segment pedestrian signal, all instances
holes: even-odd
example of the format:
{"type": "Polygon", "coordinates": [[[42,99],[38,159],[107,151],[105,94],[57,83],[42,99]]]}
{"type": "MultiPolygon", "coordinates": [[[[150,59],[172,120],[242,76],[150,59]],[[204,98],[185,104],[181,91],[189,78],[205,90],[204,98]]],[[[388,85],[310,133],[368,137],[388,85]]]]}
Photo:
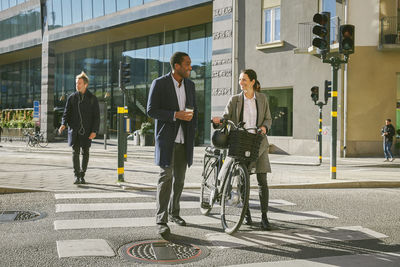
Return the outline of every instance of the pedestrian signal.
{"type": "Polygon", "coordinates": [[[319,53],[317,54],[325,54],[329,53],[330,49],[330,12],[321,12],[323,13],[318,13],[313,16],[313,22],[317,23],[317,25],[313,26],[312,32],[315,35],[312,42],[312,45],[318,48],[317,52],[319,53]]]}
{"type": "Polygon", "coordinates": [[[348,55],[354,53],[354,47],[355,27],[354,25],[346,24],[347,25],[342,25],[340,26],[339,35],[339,53],[346,55],[348,55]]]}
{"type": "Polygon", "coordinates": [[[319,98],[319,87],[317,86],[313,86],[311,89],[311,97],[315,104],[318,100],[319,98]]]}

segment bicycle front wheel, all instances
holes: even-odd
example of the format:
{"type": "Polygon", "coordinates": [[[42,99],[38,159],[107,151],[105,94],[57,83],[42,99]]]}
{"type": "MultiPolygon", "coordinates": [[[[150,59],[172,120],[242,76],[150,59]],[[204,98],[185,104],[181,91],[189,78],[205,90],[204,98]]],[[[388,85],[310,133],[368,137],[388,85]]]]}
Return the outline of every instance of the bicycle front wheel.
{"type": "Polygon", "coordinates": [[[204,160],[203,179],[201,184],[200,203],[200,212],[204,215],[208,215],[212,209],[217,191],[218,159],[214,157],[210,157],[204,156],[204,160]]]}
{"type": "Polygon", "coordinates": [[[35,145],[35,144],[32,138],[30,137],[28,137],[27,145],[30,147],[34,147],[35,145]]]}
{"type": "Polygon", "coordinates": [[[250,187],[249,182],[249,176],[247,168],[241,164],[237,163],[233,165],[233,166],[227,181],[226,182],[223,189],[221,204],[221,220],[222,226],[225,232],[229,234],[235,233],[240,227],[243,221],[248,204],[250,187]]]}

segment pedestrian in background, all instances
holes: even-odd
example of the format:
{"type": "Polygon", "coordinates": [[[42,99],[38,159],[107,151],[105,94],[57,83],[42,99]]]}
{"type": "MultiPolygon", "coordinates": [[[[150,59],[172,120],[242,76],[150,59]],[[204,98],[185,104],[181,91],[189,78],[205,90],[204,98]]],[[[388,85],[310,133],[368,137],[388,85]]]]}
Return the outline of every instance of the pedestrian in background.
{"type": "MultiPolygon", "coordinates": [[[[267,180],[267,173],[271,173],[271,170],[268,153],[269,144],[268,143],[267,134],[271,127],[272,121],[268,101],[266,96],[260,92],[260,84],[257,79],[257,75],[255,71],[251,69],[246,69],[241,72],[239,79],[239,84],[242,91],[240,94],[234,95],[231,97],[224,111],[223,118],[230,120],[237,124],[240,122],[245,122],[244,128],[256,128],[260,129],[264,135],[259,151],[259,156],[255,165],[255,172],[257,176],[260,203],[262,216],[261,221],[261,228],[264,230],[271,230],[272,228],[267,217],[269,197],[269,192],[267,180]]],[[[245,216],[245,224],[250,225],[252,224],[252,220],[249,207],[248,206],[245,216]]],[[[217,124],[220,123],[220,117],[213,117],[213,123],[217,124]]],[[[255,129],[251,131],[255,134],[255,129]]],[[[253,168],[250,166],[249,171],[253,168]]]]}
{"type": "Polygon", "coordinates": [[[191,64],[191,60],[187,53],[177,52],[172,55],[170,60],[171,72],[154,80],[151,86],[147,106],[147,112],[150,117],[155,119],[155,162],[160,168],[158,179],[156,200],[157,204],[156,211],[156,223],[158,227],[157,232],[164,238],[168,236],[170,230],[167,224],[168,220],[182,226],[186,225],[185,220],[180,217],[180,199],[184,184],[186,168],[191,166],[193,161],[193,155],[195,131],[197,123],[197,109],[195,97],[195,84],[188,78],[192,69],[191,64]]]}
{"type": "MultiPolygon", "coordinates": [[[[1,142],[1,136],[3,131],[3,128],[1,127],[1,124],[0,124],[0,142],[1,142]]],[[[1,123],[1,122],[0,122],[1,123]]]]}
{"type": "Polygon", "coordinates": [[[89,80],[86,74],[83,72],[76,76],[76,92],[73,93],[68,97],[62,118],[61,125],[59,129],[59,134],[61,134],[68,124],[68,142],[69,146],[72,146],[73,154],[74,184],[85,184],[85,173],[87,169],[89,158],[89,150],[92,141],[96,136],[99,129],[100,119],[99,106],[97,97],[90,92],[87,88],[89,84],[89,80]],[[81,151],[82,155],[82,164],[80,167],[80,160],[79,155],[81,151]]]}
{"type": "Polygon", "coordinates": [[[385,162],[390,161],[392,162],[394,159],[393,155],[391,151],[391,147],[393,142],[393,137],[395,134],[395,130],[392,124],[391,123],[391,119],[386,119],[385,123],[386,125],[382,128],[381,133],[383,137],[383,144],[385,160],[384,159],[385,162]]]}

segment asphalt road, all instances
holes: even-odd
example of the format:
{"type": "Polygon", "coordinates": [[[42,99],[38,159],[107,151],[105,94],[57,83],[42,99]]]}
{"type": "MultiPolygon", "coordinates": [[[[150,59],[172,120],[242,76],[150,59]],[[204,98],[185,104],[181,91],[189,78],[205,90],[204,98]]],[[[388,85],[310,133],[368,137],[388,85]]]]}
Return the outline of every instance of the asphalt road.
{"type": "MultiPolygon", "coordinates": [[[[339,256],[379,253],[377,252],[400,253],[400,189],[362,189],[290,190],[276,189],[270,191],[270,200],[279,204],[270,206],[269,213],[276,230],[269,232],[260,232],[258,225],[258,206],[252,209],[254,224],[250,226],[242,226],[240,232],[232,238],[222,232],[220,223],[189,223],[187,227],[181,227],[171,224],[172,241],[204,246],[210,250],[208,256],[200,261],[186,264],[188,266],[220,266],[251,263],[290,261],[294,267],[297,259],[315,262],[315,258],[330,257],[332,262],[344,260],[339,256]],[[320,213],[306,213],[313,211],[320,213]]],[[[105,198],[112,191],[93,192],[101,196],[93,198],[64,198],[58,193],[25,193],[0,195],[0,211],[11,210],[22,210],[35,211],[45,214],[43,218],[33,221],[0,223],[0,252],[1,266],[133,266],[138,264],[127,260],[120,253],[119,249],[128,243],[150,240],[159,240],[154,223],[154,192],[136,192],[143,196],[105,198]],[[57,242],[68,240],[84,240],[87,239],[104,239],[115,254],[111,257],[92,256],[60,258],[57,242]],[[67,221],[78,227],[83,220],[104,219],[111,219],[108,226],[97,228],[94,222],[84,229],[56,229],[59,223],[67,221]],[[122,218],[141,218],[150,223],[146,226],[124,227],[110,227],[122,218]],[[72,204],[82,204],[77,207],[92,209],[91,211],[74,211],[72,204]],[[118,205],[107,210],[106,205],[118,205]],[[141,207],[128,208],[137,204],[141,207]],[[99,206],[89,204],[102,203],[99,206]],[[62,210],[71,207],[70,211],[62,210]]],[[[375,261],[367,260],[359,262],[347,258],[347,266],[396,266],[400,265],[400,257],[374,257],[375,261]]],[[[183,218],[190,219],[200,215],[197,207],[182,208],[181,214],[183,218]]],[[[182,203],[198,202],[198,191],[186,191],[182,198],[182,203]]],[[[218,206],[211,215],[218,219],[218,206]]],[[[257,205],[257,197],[254,193],[251,198],[257,205]]]]}

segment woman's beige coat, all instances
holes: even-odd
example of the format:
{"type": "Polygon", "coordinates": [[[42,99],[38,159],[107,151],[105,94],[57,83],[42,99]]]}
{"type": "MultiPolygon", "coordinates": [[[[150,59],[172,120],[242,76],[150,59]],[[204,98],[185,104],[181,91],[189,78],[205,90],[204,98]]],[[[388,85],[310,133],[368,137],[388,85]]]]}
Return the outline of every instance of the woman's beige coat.
{"type": "MultiPolygon", "coordinates": [[[[267,98],[263,93],[255,92],[255,94],[257,105],[257,127],[266,126],[267,132],[271,129],[272,121],[269,106],[267,98]]],[[[224,111],[223,117],[232,121],[236,124],[239,122],[240,114],[242,110],[244,93],[242,91],[240,94],[234,95],[231,97],[224,111]]],[[[261,144],[259,151],[259,157],[256,163],[256,168],[255,173],[271,173],[271,168],[268,155],[268,149],[269,145],[267,136],[266,135],[261,144]]],[[[251,171],[252,167],[248,170],[251,171]]],[[[254,171],[251,172],[254,173],[254,171]]]]}

